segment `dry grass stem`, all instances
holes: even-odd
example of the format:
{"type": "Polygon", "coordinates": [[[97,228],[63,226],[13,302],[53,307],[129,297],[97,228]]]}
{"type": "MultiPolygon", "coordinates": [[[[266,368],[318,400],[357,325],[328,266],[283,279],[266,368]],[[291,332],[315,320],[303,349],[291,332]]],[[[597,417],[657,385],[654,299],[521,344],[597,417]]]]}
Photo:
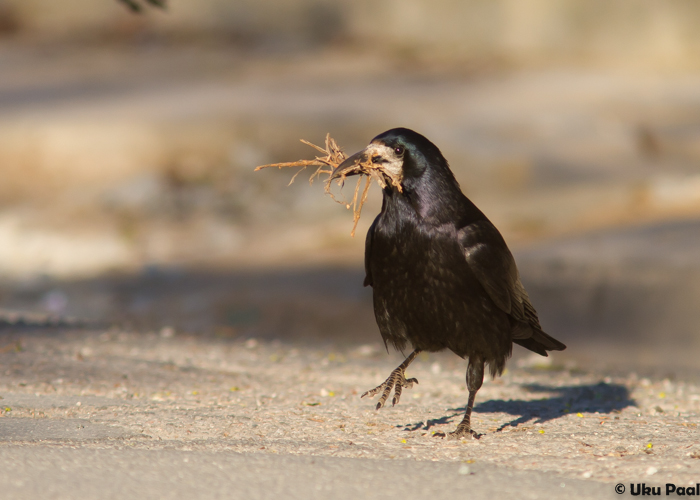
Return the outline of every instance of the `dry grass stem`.
{"type": "Polygon", "coordinates": [[[338,146],[335,140],[327,134],[324,148],[302,139],[301,142],[324,154],[324,156],[318,156],[312,160],[301,160],[289,162],[269,164],[256,167],[255,171],[268,168],[302,167],[290,180],[289,186],[293,183],[297,176],[308,167],[317,167],[309,179],[310,184],[322,174],[328,174],[328,178],[325,183],[325,190],[336,202],[345,204],[348,209],[353,208],[353,226],[350,236],[354,237],[357,225],[361,215],[362,208],[367,198],[371,181],[375,180],[384,189],[387,184],[387,180],[401,192],[400,180],[388,175],[370,162],[358,163],[355,168],[341,175],[338,179],[338,184],[342,187],[348,173],[356,174],[360,176],[356,185],[351,203],[335,199],[331,191],[331,174],[347,157],[338,146]],[[360,187],[363,176],[367,176],[364,188],[360,195],[360,187]]]}

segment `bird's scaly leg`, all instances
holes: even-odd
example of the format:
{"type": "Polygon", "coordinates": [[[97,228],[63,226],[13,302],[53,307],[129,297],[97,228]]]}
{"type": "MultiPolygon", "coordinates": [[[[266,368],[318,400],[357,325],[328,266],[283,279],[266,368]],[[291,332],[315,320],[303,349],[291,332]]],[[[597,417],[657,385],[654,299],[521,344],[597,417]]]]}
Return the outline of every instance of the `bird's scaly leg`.
{"type": "Polygon", "coordinates": [[[416,378],[406,379],[404,372],[405,370],[418,354],[421,350],[415,349],[404,361],[404,362],[391,373],[387,380],[375,388],[362,394],[361,398],[368,396],[372,397],[384,390],[376,406],[377,411],[383,407],[390,394],[392,389],[394,389],[394,396],[392,402],[393,405],[398,405],[402,391],[402,387],[411,388],[414,383],[419,384],[416,378]]]}
{"type": "Polygon", "coordinates": [[[476,394],[483,382],[484,372],[484,360],[480,357],[475,356],[469,358],[469,362],[467,372],[467,386],[469,391],[468,402],[464,417],[462,421],[454,432],[450,433],[451,438],[457,439],[471,435],[478,439],[477,433],[472,430],[470,424],[470,420],[475,399],[476,394]]]}

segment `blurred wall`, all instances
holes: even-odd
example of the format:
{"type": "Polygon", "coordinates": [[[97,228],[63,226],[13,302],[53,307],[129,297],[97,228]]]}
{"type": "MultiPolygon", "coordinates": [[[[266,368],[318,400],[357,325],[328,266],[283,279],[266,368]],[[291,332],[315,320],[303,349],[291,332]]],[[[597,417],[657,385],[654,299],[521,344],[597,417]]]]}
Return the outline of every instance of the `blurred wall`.
{"type": "MultiPolygon", "coordinates": [[[[0,277],[38,274],[69,276],[194,261],[199,262],[317,262],[322,249],[331,261],[361,257],[361,237],[348,244],[348,215],[303,181],[288,189],[289,172],[252,173],[255,165],[310,156],[299,137],[320,142],[329,131],[351,152],[378,132],[399,124],[422,131],[441,146],[465,189],[513,242],[643,219],[700,213],[699,89],[700,33],[693,27],[700,11],[700,0],[430,0],[198,0],[168,0],[167,11],[148,6],[137,16],[116,0],[0,0],[0,277]]],[[[365,215],[378,211],[377,190],[371,193],[365,215]]],[[[372,217],[364,216],[357,233],[362,234],[372,217]]]]}
{"type": "Polygon", "coordinates": [[[697,66],[700,54],[700,3],[696,0],[322,0],[201,0],[197,1],[169,0],[168,14],[149,8],[145,16],[135,17],[115,0],[0,0],[0,31],[39,38],[101,36],[143,31],[176,37],[203,36],[223,36],[243,42],[288,48],[333,40],[344,40],[374,46],[378,44],[404,52],[407,56],[494,57],[509,63],[530,64],[546,61],[581,61],[660,66],[697,66]]]}

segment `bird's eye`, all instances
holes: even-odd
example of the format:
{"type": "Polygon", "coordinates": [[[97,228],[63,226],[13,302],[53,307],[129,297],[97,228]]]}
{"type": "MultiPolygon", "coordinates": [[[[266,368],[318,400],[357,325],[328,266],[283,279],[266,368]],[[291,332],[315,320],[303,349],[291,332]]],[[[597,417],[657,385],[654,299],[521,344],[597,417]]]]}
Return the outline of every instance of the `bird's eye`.
{"type": "Polygon", "coordinates": [[[397,155],[403,155],[404,151],[405,151],[403,147],[401,146],[397,146],[394,150],[397,155]]]}

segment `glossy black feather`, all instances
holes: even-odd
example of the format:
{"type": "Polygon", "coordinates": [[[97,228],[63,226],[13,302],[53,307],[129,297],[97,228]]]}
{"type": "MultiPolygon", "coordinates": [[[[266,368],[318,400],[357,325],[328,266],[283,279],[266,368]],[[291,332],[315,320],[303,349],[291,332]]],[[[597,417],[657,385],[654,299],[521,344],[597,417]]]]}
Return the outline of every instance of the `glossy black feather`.
{"type": "Polygon", "coordinates": [[[548,350],[563,350],[565,346],[542,331],[537,315],[521,282],[514,259],[500,233],[479,209],[464,195],[439,149],[422,135],[407,129],[393,129],[377,137],[372,141],[404,150],[402,192],[389,184],[383,191],[383,208],[369,230],[366,242],[365,264],[366,272],[365,285],[373,286],[375,315],[384,342],[402,351],[409,345],[414,349],[433,351],[447,349],[464,358],[484,359],[493,375],[501,373],[511,352],[513,342],[545,356],[548,350]]]}

